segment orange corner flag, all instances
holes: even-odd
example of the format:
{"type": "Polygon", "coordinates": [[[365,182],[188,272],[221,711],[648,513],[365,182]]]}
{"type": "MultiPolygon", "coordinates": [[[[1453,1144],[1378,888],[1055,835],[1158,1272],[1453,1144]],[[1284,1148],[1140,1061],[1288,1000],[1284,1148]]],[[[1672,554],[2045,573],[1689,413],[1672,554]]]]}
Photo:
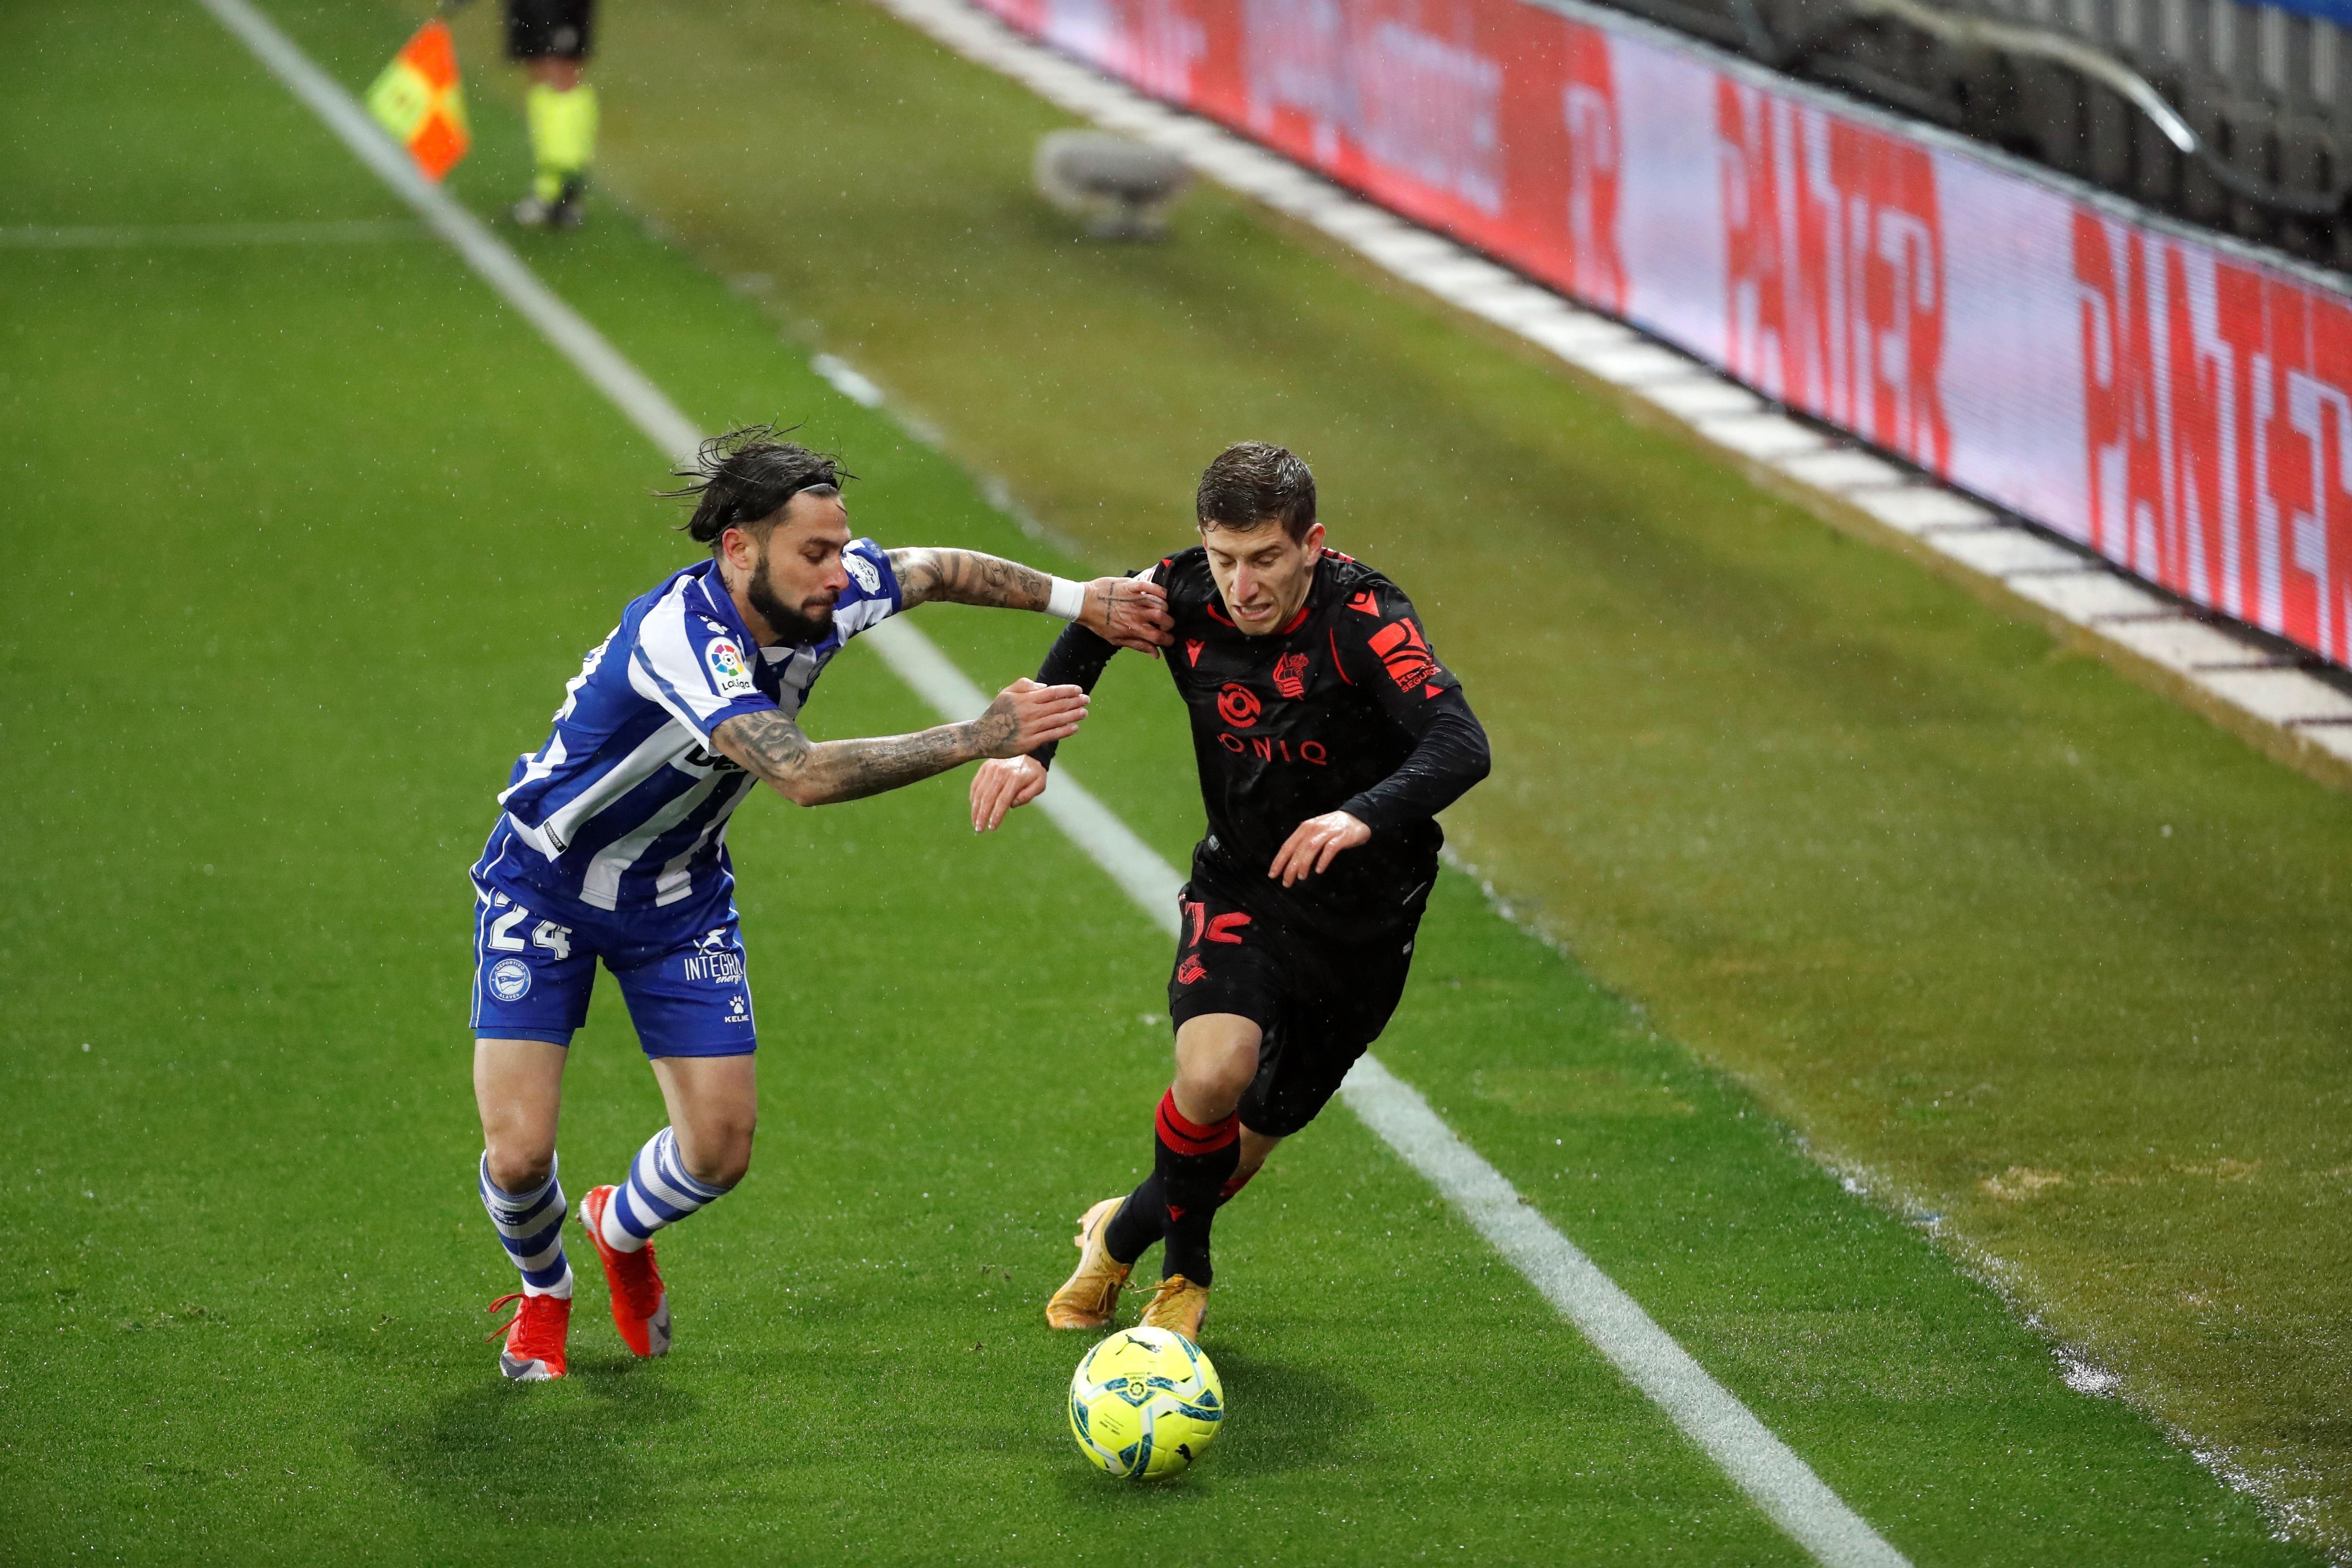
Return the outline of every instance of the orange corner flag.
{"type": "Polygon", "coordinates": [[[438,182],[463,158],[471,144],[453,40],[446,24],[436,17],[419,28],[367,91],[366,104],[373,116],[408,150],[426,178],[438,182]]]}

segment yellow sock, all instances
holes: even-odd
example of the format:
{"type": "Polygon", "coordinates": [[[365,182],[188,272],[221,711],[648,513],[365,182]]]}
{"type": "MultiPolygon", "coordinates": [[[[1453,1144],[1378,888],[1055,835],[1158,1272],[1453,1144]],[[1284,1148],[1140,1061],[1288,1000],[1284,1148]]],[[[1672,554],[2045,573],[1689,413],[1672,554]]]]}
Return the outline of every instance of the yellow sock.
{"type": "Polygon", "coordinates": [[[533,85],[527,97],[527,117],[537,168],[535,193],[541,201],[553,201],[567,182],[584,175],[593,160],[598,121],[598,105],[593,87],[583,83],[565,92],[542,85],[533,85]]]}

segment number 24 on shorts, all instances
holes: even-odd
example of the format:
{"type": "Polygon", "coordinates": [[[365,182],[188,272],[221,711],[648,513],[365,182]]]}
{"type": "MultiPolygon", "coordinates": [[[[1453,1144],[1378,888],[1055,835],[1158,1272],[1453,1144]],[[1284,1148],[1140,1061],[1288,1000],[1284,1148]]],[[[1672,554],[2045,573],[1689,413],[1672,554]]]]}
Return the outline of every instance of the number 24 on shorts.
{"type": "Polygon", "coordinates": [[[507,911],[491,921],[486,944],[491,950],[509,952],[524,951],[527,945],[534,945],[550,952],[559,960],[569,958],[571,928],[561,926],[548,920],[541,920],[532,931],[528,944],[516,931],[516,928],[530,918],[530,910],[519,904],[512,904],[503,892],[495,896],[494,903],[508,906],[507,911]]]}

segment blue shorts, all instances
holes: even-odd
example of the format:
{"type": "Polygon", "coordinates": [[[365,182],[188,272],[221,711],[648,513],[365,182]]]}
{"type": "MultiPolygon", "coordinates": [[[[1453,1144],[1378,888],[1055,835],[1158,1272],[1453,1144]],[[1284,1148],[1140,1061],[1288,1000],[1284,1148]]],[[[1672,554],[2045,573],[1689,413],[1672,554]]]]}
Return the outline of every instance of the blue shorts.
{"type": "Polygon", "coordinates": [[[472,1023],[476,1037],[537,1039],[566,1046],[587,1016],[597,961],[615,976],[645,1052],[649,1058],[741,1056],[756,1049],[756,1034],[731,878],[712,878],[716,885],[669,906],[614,911],[597,909],[517,880],[478,875],[472,1023]]]}

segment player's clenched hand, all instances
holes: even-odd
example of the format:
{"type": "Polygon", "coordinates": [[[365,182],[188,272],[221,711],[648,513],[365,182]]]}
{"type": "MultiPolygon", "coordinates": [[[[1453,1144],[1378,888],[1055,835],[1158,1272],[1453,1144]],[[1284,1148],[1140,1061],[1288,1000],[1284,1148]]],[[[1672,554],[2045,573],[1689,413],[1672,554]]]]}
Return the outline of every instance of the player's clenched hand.
{"type": "Polygon", "coordinates": [[[1362,821],[1343,811],[1334,811],[1301,822],[1278,850],[1267,875],[1279,878],[1286,888],[1327,868],[1339,851],[1363,844],[1370,837],[1370,830],[1362,821]]]}
{"type": "Polygon", "coordinates": [[[1025,755],[1008,759],[992,759],[982,763],[971,787],[971,823],[976,833],[996,829],[1009,811],[1028,803],[1045,791],[1048,777],[1046,768],[1034,758],[1025,755]]]}
{"type": "Polygon", "coordinates": [[[1173,642],[1173,621],[1166,607],[1166,592],[1160,584],[1144,580],[1108,576],[1087,583],[1078,624],[1118,647],[1159,657],[1158,649],[1173,642]]]}
{"type": "Polygon", "coordinates": [[[1085,716],[1089,699],[1083,688],[1075,685],[1042,686],[1024,677],[1003,689],[975,724],[975,737],[984,757],[1011,758],[1074,734],[1085,716]]]}

